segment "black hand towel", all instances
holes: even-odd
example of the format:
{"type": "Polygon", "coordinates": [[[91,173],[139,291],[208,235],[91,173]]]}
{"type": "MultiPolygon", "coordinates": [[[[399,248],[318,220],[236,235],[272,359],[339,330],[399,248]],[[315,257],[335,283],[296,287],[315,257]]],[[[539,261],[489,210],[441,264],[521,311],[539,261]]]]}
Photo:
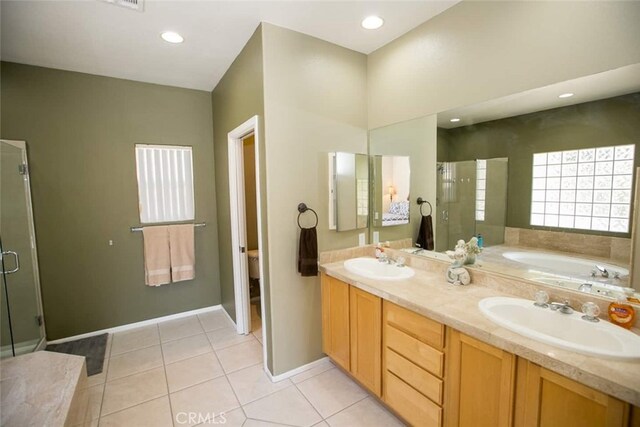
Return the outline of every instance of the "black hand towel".
{"type": "Polygon", "coordinates": [[[316,227],[311,228],[302,228],[300,234],[298,261],[298,272],[303,276],[318,276],[318,258],[317,235],[316,227]]]}
{"type": "Polygon", "coordinates": [[[434,250],[434,239],[433,234],[432,215],[422,216],[422,217],[418,235],[416,242],[421,248],[428,250],[434,250]]]}

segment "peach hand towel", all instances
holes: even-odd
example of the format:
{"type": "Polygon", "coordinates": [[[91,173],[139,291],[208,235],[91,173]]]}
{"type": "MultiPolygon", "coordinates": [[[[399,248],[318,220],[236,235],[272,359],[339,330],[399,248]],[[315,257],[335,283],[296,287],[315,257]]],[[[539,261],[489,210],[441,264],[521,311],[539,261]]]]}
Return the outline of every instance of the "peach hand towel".
{"type": "Polygon", "coordinates": [[[192,224],[176,225],[169,226],[169,241],[171,260],[171,277],[173,282],[185,281],[194,279],[195,275],[195,256],[194,227],[193,223],[192,224]]]}
{"type": "Polygon", "coordinates": [[[167,226],[153,226],[151,227],[143,227],[144,251],[145,284],[149,286],[158,286],[170,283],[171,279],[170,268],[171,264],[170,259],[169,234],[167,226]]]}

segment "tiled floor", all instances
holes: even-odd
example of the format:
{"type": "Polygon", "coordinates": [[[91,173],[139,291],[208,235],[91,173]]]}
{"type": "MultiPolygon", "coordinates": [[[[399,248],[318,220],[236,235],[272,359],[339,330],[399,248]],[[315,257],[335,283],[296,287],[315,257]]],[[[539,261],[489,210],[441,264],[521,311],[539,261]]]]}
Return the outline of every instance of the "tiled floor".
{"type": "Polygon", "coordinates": [[[82,426],[151,427],[208,425],[212,424],[249,427],[287,426],[398,426],[403,425],[355,383],[328,361],[311,369],[277,383],[272,383],[263,371],[260,323],[254,322],[254,332],[248,336],[237,335],[231,323],[221,310],[166,322],[114,334],[109,339],[103,373],[89,377],[88,400],[89,414],[82,426]],[[207,418],[214,415],[219,417],[213,420],[207,418]]]}

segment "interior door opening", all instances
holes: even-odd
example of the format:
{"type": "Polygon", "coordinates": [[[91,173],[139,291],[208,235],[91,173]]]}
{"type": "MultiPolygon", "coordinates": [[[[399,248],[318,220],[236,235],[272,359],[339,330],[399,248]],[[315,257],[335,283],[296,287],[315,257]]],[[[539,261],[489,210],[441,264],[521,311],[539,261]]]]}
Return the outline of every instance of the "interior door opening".
{"type": "Polygon", "coordinates": [[[263,347],[263,358],[265,369],[267,365],[267,353],[265,335],[264,271],[265,247],[262,235],[260,180],[260,140],[258,116],[254,116],[228,134],[229,178],[232,249],[236,327],[238,334],[253,334],[263,347]]]}

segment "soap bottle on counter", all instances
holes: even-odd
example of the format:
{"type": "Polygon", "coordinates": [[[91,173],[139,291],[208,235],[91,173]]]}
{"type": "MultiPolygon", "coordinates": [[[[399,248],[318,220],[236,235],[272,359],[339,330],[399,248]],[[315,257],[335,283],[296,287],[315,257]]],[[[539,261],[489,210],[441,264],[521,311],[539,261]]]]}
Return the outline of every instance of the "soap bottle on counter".
{"type": "Polygon", "coordinates": [[[379,242],[376,246],[375,253],[376,258],[379,259],[381,258],[384,253],[384,249],[383,249],[381,244],[379,242]]]}
{"type": "Polygon", "coordinates": [[[484,240],[482,235],[480,234],[478,234],[477,237],[477,243],[479,248],[483,248],[484,244],[484,240]]]}
{"type": "Polygon", "coordinates": [[[627,303],[627,298],[623,295],[619,295],[616,301],[611,303],[609,306],[608,311],[609,318],[611,322],[619,326],[629,329],[633,326],[635,319],[635,309],[631,305],[627,303]]]}

